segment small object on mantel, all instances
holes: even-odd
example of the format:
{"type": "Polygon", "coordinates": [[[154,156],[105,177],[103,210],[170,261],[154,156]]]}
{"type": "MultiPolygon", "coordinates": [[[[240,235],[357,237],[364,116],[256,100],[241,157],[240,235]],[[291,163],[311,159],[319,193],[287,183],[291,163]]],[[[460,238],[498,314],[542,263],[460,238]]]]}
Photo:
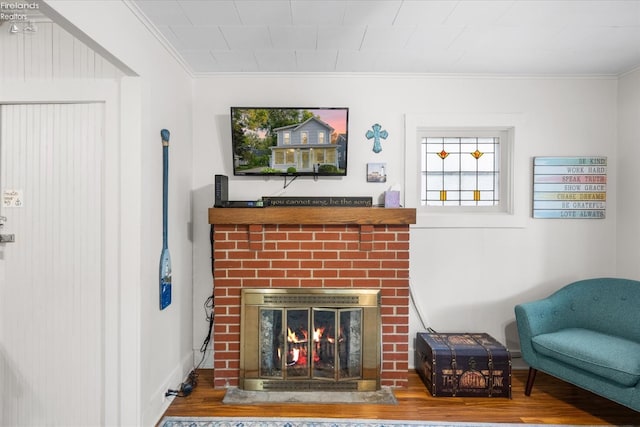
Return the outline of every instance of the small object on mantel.
{"type": "Polygon", "coordinates": [[[389,190],[385,191],[384,208],[400,208],[400,192],[401,188],[400,184],[396,183],[389,188],[389,190]]]}
{"type": "Polygon", "coordinates": [[[387,208],[396,208],[400,207],[400,192],[395,190],[394,190],[385,191],[384,207],[387,208]]]}

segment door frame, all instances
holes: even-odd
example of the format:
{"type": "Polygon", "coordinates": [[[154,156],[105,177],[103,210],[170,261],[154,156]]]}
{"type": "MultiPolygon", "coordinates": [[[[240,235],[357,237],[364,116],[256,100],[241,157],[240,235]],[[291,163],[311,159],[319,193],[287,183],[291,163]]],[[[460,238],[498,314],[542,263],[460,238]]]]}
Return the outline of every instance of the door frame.
{"type": "Polygon", "coordinates": [[[141,86],[139,77],[124,77],[117,80],[81,80],[3,81],[0,87],[0,104],[102,102],[105,106],[104,129],[103,214],[102,235],[110,238],[103,238],[102,317],[102,376],[103,386],[101,419],[104,425],[138,425],[141,421],[141,291],[140,287],[141,241],[140,231],[141,219],[141,148],[140,144],[141,126],[141,86]]]}

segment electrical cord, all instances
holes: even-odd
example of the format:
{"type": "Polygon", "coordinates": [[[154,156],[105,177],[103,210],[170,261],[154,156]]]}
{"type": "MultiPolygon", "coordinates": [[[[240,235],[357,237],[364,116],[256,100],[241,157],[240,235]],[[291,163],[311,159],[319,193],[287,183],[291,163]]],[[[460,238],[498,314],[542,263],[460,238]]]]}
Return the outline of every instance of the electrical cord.
{"type": "Polygon", "coordinates": [[[208,297],[204,304],[205,313],[206,319],[209,323],[209,327],[207,335],[204,340],[201,346],[200,351],[202,354],[202,358],[198,364],[194,369],[195,370],[199,369],[203,362],[206,356],[206,351],[210,342],[214,320],[215,315],[214,312],[214,296],[212,295],[208,297]]]}
{"type": "Polygon", "coordinates": [[[209,323],[208,333],[200,349],[202,354],[202,358],[198,364],[189,374],[187,381],[181,384],[178,390],[172,389],[168,389],[164,396],[168,397],[188,397],[196,387],[198,383],[198,375],[197,371],[204,361],[206,355],[206,351],[210,342],[213,324],[214,322],[214,302],[213,304],[214,297],[213,296],[208,297],[204,304],[206,318],[209,323]]]}
{"type": "Polygon", "coordinates": [[[412,283],[412,279],[410,277],[409,283],[410,301],[415,309],[416,312],[419,320],[423,329],[429,329],[424,319],[421,308],[418,304],[416,300],[414,295],[412,283]]]}
{"type": "Polygon", "coordinates": [[[165,394],[166,397],[172,396],[179,397],[185,397],[189,396],[198,384],[198,375],[196,371],[192,370],[189,375],[187,381],[181,384],[179,390],[169,389],[165,394]]]}
{"type": "MultiPolygon", "coordinates": [[[[202,353],[202,357],[200,361],[189,374],[187,381],[181,384],[180,385],[179,390],[169,389],[165,394],[166,397],[172,396],[179,397],[186,397],[190,395],[197,385],[198,381],[198,375],[197,371],[205,360],[206,352],[210,342],[214,320],[214,295],[209,296],[204,304],[205,317],[209,324],[208,332],[201,346],[200,351],[202,353]]],[[[214,253],[213,249],[214,239],[214,228],[211,224],[210,231],[211,255],[211,264],[212,276],[214,273],[214,253]]]]}

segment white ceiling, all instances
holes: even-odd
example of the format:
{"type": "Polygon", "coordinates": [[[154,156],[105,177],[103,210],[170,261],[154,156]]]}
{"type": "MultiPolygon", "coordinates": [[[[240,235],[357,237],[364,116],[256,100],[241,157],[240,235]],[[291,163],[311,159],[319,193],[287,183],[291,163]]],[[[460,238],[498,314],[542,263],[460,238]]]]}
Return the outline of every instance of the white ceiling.
{"type": "Polygon", "coordinates": [[[133,0],[130,6],[157,29],[194,75],[224,72],[329,72],[471,74],[544,75],[618,75],[640,66],[640,0],[281,0],[133,0]]]}

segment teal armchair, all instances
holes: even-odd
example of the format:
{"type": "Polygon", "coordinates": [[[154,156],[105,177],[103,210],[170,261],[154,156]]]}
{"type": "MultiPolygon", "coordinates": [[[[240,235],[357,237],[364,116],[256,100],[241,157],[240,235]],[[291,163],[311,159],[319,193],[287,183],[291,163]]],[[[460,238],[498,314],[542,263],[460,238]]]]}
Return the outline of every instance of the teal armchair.
{"type": "Polygon", "coordinates": [[[548,297],[540,300],[521,304],[514,307],[523,360],[530,366],[525,392],[528,397],[531,393],[536,374],[538,370],[546,373],[636,410],[640,412],[640,281],[616,278],[598,278],[578,281],[567,285],[548,297]]]}

